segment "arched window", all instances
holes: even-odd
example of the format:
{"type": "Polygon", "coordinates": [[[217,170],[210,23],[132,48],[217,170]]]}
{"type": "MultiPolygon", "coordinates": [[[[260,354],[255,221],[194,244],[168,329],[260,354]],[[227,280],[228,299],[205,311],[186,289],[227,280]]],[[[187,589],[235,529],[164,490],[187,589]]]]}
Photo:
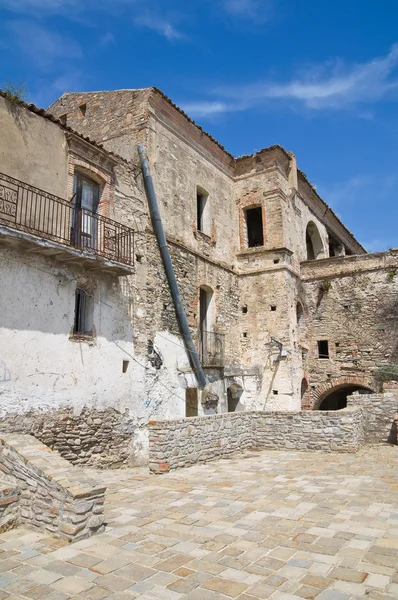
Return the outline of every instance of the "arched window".
{"type": "Polygon", "coordinates": [[[306,242],[307,256],[307,260],[314,260],[324,258],[325,254],[323,243],[319,232],[317,227],[314,222],[310,221],[307,226],[306,233],[306,242]]]}

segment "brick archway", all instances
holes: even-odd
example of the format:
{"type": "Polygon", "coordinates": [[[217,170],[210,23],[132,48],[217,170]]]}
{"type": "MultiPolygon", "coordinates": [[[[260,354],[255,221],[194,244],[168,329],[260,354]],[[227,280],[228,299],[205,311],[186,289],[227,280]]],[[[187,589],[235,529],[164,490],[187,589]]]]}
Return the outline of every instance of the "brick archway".
{"type": "Polygon", "coordinates": [[[376,388],[373,378],[369,376],[339,376],[331,379],[319,385],[316,389],[311,391],[311,398],[312,410],[317,410],[324,399],[333,391],[346,386],[356,386],[368,389],[375,394],[376,388]]]}

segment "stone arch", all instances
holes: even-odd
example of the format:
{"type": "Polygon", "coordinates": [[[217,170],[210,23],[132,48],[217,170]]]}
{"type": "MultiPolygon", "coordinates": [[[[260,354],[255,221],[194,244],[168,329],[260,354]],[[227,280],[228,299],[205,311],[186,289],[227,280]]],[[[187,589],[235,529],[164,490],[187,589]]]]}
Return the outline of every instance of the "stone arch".
{"type": "Polygon", "coordinates": [[[307,224],[306,233],[306,240],[307,260],[313,260],[320,259],[325,257],[325,251],[323,242],[317,226],[312,220],[307,224]]]}
{"type": "Polygon", "coordinates": [[[368,376],[341,376],[339,377],[332,378],[318,386],[311,394],[312,410],[319,410],[322,403],[328,396],[337,391],[347,389],[347,391],[352,393],[357,390],[365,390],[370,392],[368,393],[376,393],[376,387],[372,378],[368,376]]]}

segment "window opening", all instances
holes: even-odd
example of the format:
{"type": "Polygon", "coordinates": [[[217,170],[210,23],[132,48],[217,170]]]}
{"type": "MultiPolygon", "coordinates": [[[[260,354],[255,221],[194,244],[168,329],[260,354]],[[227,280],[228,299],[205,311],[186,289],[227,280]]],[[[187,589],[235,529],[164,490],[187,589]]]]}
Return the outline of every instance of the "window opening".
{"type": "Polygon", "coordinates": [[[271,311],[276,311],[277,308],[276,305],[271,305],[270,308],[271,311]]]}
{"type": "Polygon", "coordinates": [[[318,358],[322,358],[326,359],[329,358],[329,353],[328,340],[320,340],[317,342],[318,346],[318,358]]]}
{"type": "Polygon", "coordinates": [[[324,249],[321,237],[317,227],[313,221],[308,223],[306,231],[306,242],[307,260],[312,260],[319,259],[324,257],[324,249]]]}
{"type": "Polygon", "coordinates": [[[201,192],[199,189],[197,192],[197,230],[210,236],[211,232],[210,209],[210,205],[209,198],[208,194],[201,192]]]}
{"type": "Polygon", "coordinates": [[[92,335],[93,323],[93,301],[92,296],[88,295],[84,290],[77,288],[75,295],[75,315],[73,332],[77,335],[92,335]]]}
{"type": "Polygon", "coordinates": [[[64,114],[59,117],[59,120],[63,126],[66,126],[67,122],[67,114],[64,114]]]}
{"type": "Polygon", "coordinates": [[[87,104],[85,103],[79,106],[79,108],[80,112],[83,117],[85,117],[86,113],[87,104]]]}
{"type": "Polygon", "coordinates": [[[256,207],[245,210],[245,215],[247,234],[247,241],[248,247],[252,247],[263,246],[264,242],[262,211],[262,207],[256,207]]]}
{"type": "Polygon", "coordinates": [[[127,373],[128,368],[129,366],[129,362],[131,362],[127,360],[123,360],[122,363],[122,373],[127,373]]]}
{"type": "Polygon", "coordinates": [[[248,307],[245,305],[241,307],[243,308],[241,309],[243,314],[247,314],[248,310],[248,307]]]}

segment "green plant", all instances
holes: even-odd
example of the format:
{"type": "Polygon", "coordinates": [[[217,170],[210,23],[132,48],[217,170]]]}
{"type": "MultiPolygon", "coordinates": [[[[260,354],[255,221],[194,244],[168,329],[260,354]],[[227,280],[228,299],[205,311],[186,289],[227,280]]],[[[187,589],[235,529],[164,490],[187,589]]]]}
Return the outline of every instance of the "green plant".
{"type": "Polygon", "coordinates": [[[10,82],[6,82],[4,85],[4,93],[6,98],[11,102],[15,104],[23,104],[26,100],[26,95],[27,91],[23,83],[18,84],[10,82]]]}
{"type": "Polygon", "coordinates": [[[374,376],[377,380],[387,382],[385,381],[398,380],[398,364],[391,364],[385,366],[378,369],[374,372],[374,376]]]}
{"type": "Polygon", "coordinates": [[[391,283],[393,282],[396,275],[396,270],[392,270],[387,273],[387,281],[391,283]]]}
{"type": "Polygon", "coordinates": [[[331,282],[329,279],[325,279],[322,281],[321,288],[322,288],[324,292],[328,292],[331,288],[331,282]]]}

